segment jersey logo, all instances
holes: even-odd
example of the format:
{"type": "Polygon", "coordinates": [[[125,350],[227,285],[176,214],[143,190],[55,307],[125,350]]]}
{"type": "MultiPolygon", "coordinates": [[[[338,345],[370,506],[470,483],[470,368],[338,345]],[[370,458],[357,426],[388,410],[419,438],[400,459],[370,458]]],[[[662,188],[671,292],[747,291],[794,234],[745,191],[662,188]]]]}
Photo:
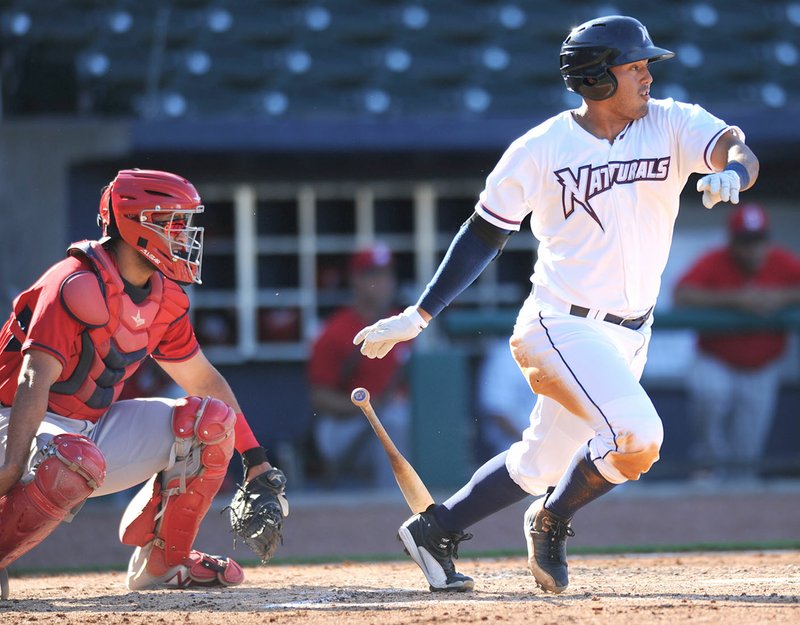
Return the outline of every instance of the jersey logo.
{"type": "Polygon", "coordinates": [[[562,204],[565,220],[574,213],[576,206],[581,208],[604,230],[603,224],[590,203],[592,198],[610,189],[616,184],[629,184],[643,180],[665,180],[668,176],[671,156],[658,158],[627,161],[612,161],[607,164],[596,167],[586,165],[579,168],[576,175],[569,167],[553,172],[562,188],[562,204]]]}
{"type": "Polygon", "coordinates": [[[145,319],[141,317],[139,308],[138,310],[137,308],[137,312],[135,316],[131,316],[132,319],[136,325],[137,328],[140,327],[146,323],[145,319]]]}

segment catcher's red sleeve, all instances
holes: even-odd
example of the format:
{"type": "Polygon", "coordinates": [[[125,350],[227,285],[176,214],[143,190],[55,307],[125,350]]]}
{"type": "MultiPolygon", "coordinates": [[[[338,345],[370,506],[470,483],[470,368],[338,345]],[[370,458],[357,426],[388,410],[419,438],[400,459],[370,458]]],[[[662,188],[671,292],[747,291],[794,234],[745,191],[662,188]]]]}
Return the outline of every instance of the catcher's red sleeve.
{"type": "Polygon", "coordinates": [[[235,450],[241,454],[246,451],[255,447],[259,447],[259,444],[243,413],[236,413],[236,422],[234,427],[235,439],[235,450]]]}

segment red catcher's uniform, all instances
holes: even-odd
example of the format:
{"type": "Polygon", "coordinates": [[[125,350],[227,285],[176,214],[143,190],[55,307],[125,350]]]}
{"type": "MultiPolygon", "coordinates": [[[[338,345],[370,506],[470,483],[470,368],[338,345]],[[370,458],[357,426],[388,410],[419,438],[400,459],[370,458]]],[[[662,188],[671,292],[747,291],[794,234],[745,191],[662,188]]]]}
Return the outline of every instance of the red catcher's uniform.
{"type": "MultiPolygon", "coordinates": [[[[23,357],[28,350],[41,350],[57,358],[64,368],[49,392],[48,411],[37,431],[36,450],[29,461],[28,476],[0,499],[0,569],[5,567],[42,541],[70,512],[88,498],[117,492],[145,483],[129,505],[120,524],[120,541],[137,547],[129,565],[127,584],[132,590],[157,586],[232,585],[242,582],[241,570],[234,561],[191,550],[197,531],[223,481],[235,444],[240,451],[254,448],[254,437],[245,419],[220,399],[194,396],[180,399],[142,398],[117,402],[124,384],[147,356],[177,362],[186,361],[200,350],[188,317],[189,299],[177,284],[154,271],[146,288],[126,287],[113,258],[97,241],[86,241],[70,246],[69,257],[56,264],[15,300],[12,315],[0,331],[0,402],[9,407],[14,400],[23,357]]],[[[0,463],[5,455],[5,437],[12,409],[0,406],[0,463]]]]}
{"type": "Polygon", "coordinates": [[[349,394],[353,388],[360,386],[367,388],[375,399],[380,398],[394,383],[404,362],[408,356],[408,348],[399,344],[382,359],[370,360],[361,356],[359,348],[353,345],[353,337],[362,327],[374,321],[362,318],[353,308],[345,308],[332,314],[313,346],[309,363],[308,376],[311,384],[341,391],[349,394]]]}
{"type": "Polygon", "coordinates": [[[51,267],[33,286],[18,296],[14,303],[12,314],[0,332],[0,403],[12,406],[24,352],[31,349],[44,351],[57,358],[64,368],[50,394],[48,411],[64,416],[96,422],[119,396],[126,379],[130,377],[147,355],[163,360],[184,361],[196,354],[199,346],[188,318],[189,299],[179,286],[156,271],[150,279],[150,293],[137,304],[124,290],[124,284],[111,257],[98,242],[86,241],[69,247],[70,256],[51,267]]]}
{"type": "MultiPolygon", "coordinates": [[[[678,286],[694,286],[721,290],[731,290],[751,286],[766,288],[780,288],[800,285],[800,259],[790,251],[779,247],[771,247],[768,252],[764,264],[754,276],[745,275],[736,264],[727,247],[715,249],[702,256],[679,281],[678,286]]],[[[734,335],[728,334],[701,334],[698,338],[698,349],[735,368],[742,369],[756,369],[779,358],[784,353],[788,334],[784,331],[768,332],[738,332],[734,335]]]]}

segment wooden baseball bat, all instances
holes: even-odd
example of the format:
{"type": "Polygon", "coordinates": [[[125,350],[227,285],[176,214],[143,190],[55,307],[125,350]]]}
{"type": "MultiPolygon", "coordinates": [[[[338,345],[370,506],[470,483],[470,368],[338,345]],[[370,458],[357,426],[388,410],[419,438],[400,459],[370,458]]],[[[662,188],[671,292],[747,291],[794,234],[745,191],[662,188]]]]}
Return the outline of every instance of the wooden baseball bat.
{"type": "Polygon", "coordinates": [[[360,408],[370,423],[385,451],[390,462],[393,473],[403,495],[412,512],[416,514],[422,512],[435,502],[422,480],[407,459],[401,454],[384,428],[371,405],[369,392],[365,389],[360,387],[353,390],[351,394],[351,401],[360,408]]]}

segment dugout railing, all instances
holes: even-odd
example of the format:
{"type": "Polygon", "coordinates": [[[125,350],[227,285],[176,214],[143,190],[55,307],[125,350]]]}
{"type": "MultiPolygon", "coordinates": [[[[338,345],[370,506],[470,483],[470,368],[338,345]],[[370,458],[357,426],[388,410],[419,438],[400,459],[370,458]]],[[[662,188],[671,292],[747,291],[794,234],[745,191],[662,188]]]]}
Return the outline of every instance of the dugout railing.
{"type": "MultiPolygon", "coordinates": [[[[411,380],[413,411],[413,462],[426,483],[433,488],[460,486],[468,479],[476,465],[475,448],[474,364],[478,350],[469,347],[493,336],[510,336],[518,309],[499,308],[492,310],[449,310],[442,315],[439,325],[447,337],[447,349],[432,345],[416,351],[411,364],[411,380]]],[[[690,430],[686,406],[686,392],[682,381],[649,385],[645,379],[644,384],[665,424],[665,437],[661,460],[652,469],[647,479],[684,479],[690,476],[693,467],[688,456],[690,430]]],[[[765,316],[750,315],[733,311],[676,309],[656,314],[653,331],[681,329],[724,332],[778,329],[797,331],[800,327],[800,307],[765,316]]],[[[800,384],[788,382],[782,385],[767,449],[759,470],[764,477],[800,477],[800,420],[797,409],[800,398],[800,384]]]]}

